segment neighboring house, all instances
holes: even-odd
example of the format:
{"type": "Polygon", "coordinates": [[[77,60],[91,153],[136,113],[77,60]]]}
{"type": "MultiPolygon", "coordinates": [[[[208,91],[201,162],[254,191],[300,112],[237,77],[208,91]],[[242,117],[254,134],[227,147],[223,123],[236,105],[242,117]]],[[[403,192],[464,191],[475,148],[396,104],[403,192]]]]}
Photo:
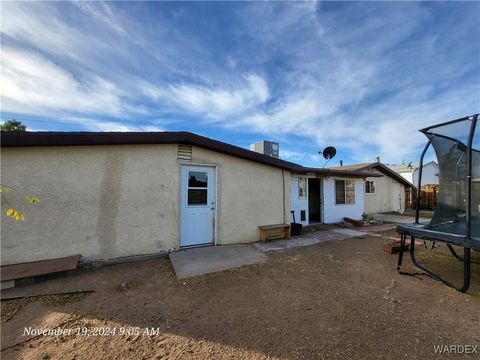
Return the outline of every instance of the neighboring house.
{"type": "Polygon", "coordinates": [[[10,219],[3,219],[1,231],[2,265],[81,254],[84,259],[106,259],[162,252],[189,246],[258,242],[258,226],[291,222],[291,209],[297,210],[297,220],[301,218],[327,222],[341,221],[344,216],[360,218],[364,210],[364,179],[373,174],[354,171],[309,168],[187,132],[113,133],[1,132],[2,158],[2,184],[14,187],[18,194],[24,193],[41,199],[40,203],[22,209],[25,213],[25,221],[20,223],[10,219]]]}
{"type": "MultiPolygon", "coordinates": [[[[419,163],[408,163],[410,164],[391,165],[387,165],[390,169],[394,171],[403,177],[408,181],[416,186],[418,185],[419,167],[419,163]]],[[[430,161],[423,165],[422,178],[422,185],[427,185],[438,184],[439,182],[438,178],[439,170],[438,164],[434,161],[430,161]]]]}
{"type": "Polygon", "coordinates": [[[413,188],[412,184],[401,176],[390,169],[385,165],[379,162],[356,164],[345,166],[332,167],[332,169],[339,170],[343,169],[352,171],[367,172],[377,175],[380,174],[384,176],[380,178],[376,177],[367,177],[365,183],[365,191],[364,210],[366,214],[370,214],[393,211],[403,213],[405,210],[405,204],[406,190],[413,188]]]}

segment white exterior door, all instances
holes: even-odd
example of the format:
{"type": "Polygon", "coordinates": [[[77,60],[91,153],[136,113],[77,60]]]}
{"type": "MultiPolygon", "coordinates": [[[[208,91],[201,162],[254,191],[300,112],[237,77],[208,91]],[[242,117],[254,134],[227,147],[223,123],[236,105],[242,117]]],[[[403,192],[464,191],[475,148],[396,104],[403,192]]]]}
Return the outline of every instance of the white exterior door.
{"type": "Polygon", "coordinates": [[[214,243],[215,224],[216,192],[215,167],[193,166],[182,166],[181,171],[180,221],[180,247],[214,243]]]}

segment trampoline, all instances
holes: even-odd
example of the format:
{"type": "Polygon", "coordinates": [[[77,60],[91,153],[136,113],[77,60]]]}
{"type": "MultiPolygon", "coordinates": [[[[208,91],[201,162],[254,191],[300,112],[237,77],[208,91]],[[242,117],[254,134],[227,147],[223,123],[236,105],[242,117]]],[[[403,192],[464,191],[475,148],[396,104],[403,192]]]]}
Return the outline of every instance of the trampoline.
{"type": "Polygon", "coordinates": [[[409,252],[413,263],[431,277],[462,292],[467,291],[470,285],[471,263],[471,250],[480,251],[480,150],[473,148],[478,146],[478,140],[475,136],[478,114],[477,114],[431,126],[420,131],[429,139],[420,156],[415,222],[411,224],[403,224],[396,227],[401,239],[397,269],[400,273],[403,257],[405,241],[410,236],[409,252]],[[458,287],[439,275],[430,270],[416,259],[415,252],[415,239],[446,243],[449,250],[458,260],[463,261],[463,285],[458,287]],[[439,169],[439,193],[434,214],[429,223],[419,223],[419,219],[423,161],[425,154],[431,145],[438,159],[439,169]],[[463,247],[463,258],[456,253],[452,245],[463,247]]]}

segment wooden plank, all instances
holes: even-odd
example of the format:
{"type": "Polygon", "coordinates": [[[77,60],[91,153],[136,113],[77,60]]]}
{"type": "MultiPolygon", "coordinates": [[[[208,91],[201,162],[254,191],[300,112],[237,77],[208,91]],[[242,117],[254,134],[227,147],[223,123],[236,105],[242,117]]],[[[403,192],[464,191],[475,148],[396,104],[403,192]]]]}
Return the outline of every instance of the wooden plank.
{"type": "Polygon", "coordinates": [[[266,231],[262,229],[261,231],[260,229],[261,237],[261,241],[264,242],[266,241],[267,232],[266,231]]]}
{"type": "Polygon", "coordinates": [[[262,231],[266,231],[268,233],[284,233],[284,228],[275,228],[273,229],[265,229],[262,231]]]}
{"type": "Polygon", "coordinates": [[[268,229],[281,228],[290,227],[290,225],[288,224],[275,224],[273,225],[268,225],[258,226],[259,229],[268,229]]]}
{"type": "Polygon", "coordinates": [[[81,255],[75,255],[73,256],[45,260],[1,266],[1,275],[2,281],[12,280],[31,277],[53,273],[72,270],[76,269],[81,255]]]}
{"type": "Polygon", "coordinates": [[[283,232],[281,233],[268,233],[266,237],[269,240],[273,239],[277,239],[284,238],[285,237],[285,233],[283,232]]]}

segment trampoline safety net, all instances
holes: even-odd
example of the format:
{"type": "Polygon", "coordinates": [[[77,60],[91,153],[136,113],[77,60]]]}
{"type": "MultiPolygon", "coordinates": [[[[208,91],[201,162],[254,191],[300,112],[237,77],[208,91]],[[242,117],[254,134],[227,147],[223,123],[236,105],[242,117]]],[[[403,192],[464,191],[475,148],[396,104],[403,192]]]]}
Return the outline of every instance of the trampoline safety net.
{"type": "MultiPolygon", "coordinates": [[[[435,211],[432,219],[430,223],[426,228],[436,228],[440,225],[449,225],[449,232],[461,235],[465,235],[466,229],[467,182],[467,146],[461,141],[457,139],[431,131],[424,131],[425,134],[428,138],[436,154],[439,166],[439,194],[435,211]]],[[[480,237],[480,231],[480,151],[472,148],[471,193],[471,225],[472,237],[480,237]]]]}
{"type": "Polygon", "coordinates": [[[410,257],[414,265],[423,270],[431,277],[462,292],[467,291],[470,285],[471,265],[471,250],[480,251],[480,155],[480,140],[475,136],[478,114],[474,114],[463,118],[450,121],[420,130],[429,140],[420,157],[420,169],[415,223],[398,225],[397,230],[401,237],[397,270],[401,273],[402,262],[405,243],[407,236],[411,238],[409,249],[410,257]],[[434,272],[418,261],[415,255],[415,238],[445,242],[451,253],[459,260],[463,262],[464,268],[463,284],[457,287],[445,278],[434,272]],[[433,147],[437,157],[439,168],[439,189],[437,202],[434,214],[429,224],[419,223],[419,202],[423,160],[425,154],[429,146],[433,147]],[[463,258],[457,254],[451,245],[463,246],[463,258]]]}

